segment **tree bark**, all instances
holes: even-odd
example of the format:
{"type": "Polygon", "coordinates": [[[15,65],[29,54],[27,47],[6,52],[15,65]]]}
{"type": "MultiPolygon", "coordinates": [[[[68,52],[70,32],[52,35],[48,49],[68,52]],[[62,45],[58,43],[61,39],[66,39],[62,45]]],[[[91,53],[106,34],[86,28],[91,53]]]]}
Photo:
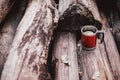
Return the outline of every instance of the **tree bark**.
{"type": "Polygon", "coordinates": [[[57,35],[57,39],[54,44],[53,55],[53,59],[52,61],[54,65],[55,72],[54,77],[55,75],[55,79],[53,80],[79,80],[78,69],[77,54],[76,41],[76,37],[74,32],[61,32],[57,35]]]}
{"type": "Polygon", "coordinates": [[[46,80],[46,64],[48,53],[48,49],[51,38],[52,33],[58,20],[58,13],[56,9],[52,4],[50,0],[30,0],[26,11],[25,14],[22,19],[19,25],[18,26],[16,34],[11,47],[7,60],[4,67],[2,75],[1,80],[46,80]]]}
{"type": "Polygon", "coordinates": [[[0,0],[0,24],[10,10],[13,5],[14,4],[16,0],[0,0]]]}
{"type": "Polygon", "coordinates": [[[0,59],[0,72],[2,72],[2,69],[7,57],[10,47],[11,44],[14,38],[14,37],[16,30],[18,24],[21,19],[22,15],[23,16],[26,6],[27,0],[23,1],[25,2],[21,1],[17,1],[15,4],[15,5],[8,15],[7,17],[1,25],[0,32],[0,56],[1,54],[0,59]]]}

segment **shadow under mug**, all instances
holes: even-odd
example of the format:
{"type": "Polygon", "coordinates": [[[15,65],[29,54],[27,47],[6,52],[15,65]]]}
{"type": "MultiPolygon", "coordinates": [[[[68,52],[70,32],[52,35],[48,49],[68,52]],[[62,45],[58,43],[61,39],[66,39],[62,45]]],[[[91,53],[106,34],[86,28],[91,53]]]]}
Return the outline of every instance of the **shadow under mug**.
{"type": "Polygon", "coordinates": [[[81,34],[82,42],[83,49],[88,50],[92,50],[96,48],[97,37],[98,39],[99,37],[101,44],[104,40],[104,32],[100,30],[99,30],[95,27],[91,25],[86,25],[88,26],[83,26],[81,30],[82,36],[81,34]]]}

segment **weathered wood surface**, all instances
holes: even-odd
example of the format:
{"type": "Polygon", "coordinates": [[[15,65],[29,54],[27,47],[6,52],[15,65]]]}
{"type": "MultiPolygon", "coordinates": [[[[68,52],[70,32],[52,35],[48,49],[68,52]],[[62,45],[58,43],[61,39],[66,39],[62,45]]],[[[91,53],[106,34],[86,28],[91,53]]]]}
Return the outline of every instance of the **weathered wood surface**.
{"type": "Polygon", "coordinates": [[[55,72],[54,76],[55,76],[54,80],[79,80],[78,69],[77,55],[76,40],[76,36],[74,32],[60,32],[59,34],[58,32],[57,39],[54,44],[53,54],[53,58],[52,61],[54,65],[55,72]]]}
{"type": "MultiPolygon", "coordinates": [[[[100,22],[94,18],[94,17],[91,11],[82,3],[72,3],[69,5],[69,9],[68,7],[64,12],[62,16],[61,14],[59,21],[57,29],[59,30],[70,31],[74,31],[81,30],[82,27],[86,25],[93,25],[97,27],[99,29],[101,29],[101,25],[102,26],[100,22]]],[[[64,7],[62,5],[58,7],[64,7]]],[[[65,2],[64,3],[65,5],[65,2]]]]}
{"type": "Polygon", "coordinates": [[[82,3],[83,4],[91,11],[94,16],[95,14],[94,18],[99,21],[101,22],[101,17],[99,13],[99,11],[97,7],[97,5],[95,1],[96,0],[76,0],[79,2],[77,3],[82,3]]]}
{"type": "Polygon", "coordinates": [[[52,33],[55,26],[54,24],[57,23],[58,16],[58,12],[56,12],[55,8],[52,4],[50,0],[30,0],[26,10],[25,14],[20,22],[20,23],[18,26],[15,37],[12,44],[8,57],[6,62],[2,73],[1,80],[46,80],[46,64],[48,53],[48,49],[51,38],[52,33]]]}
{"type": "Polygon", "coordinates": [[[0,31],[0,72],[2,72],[2,69],[6,60],[10,47],[10,46],[12,42],[13,41],[17,26],[18,26],[19,21],[20,21],[22,16],[23,16],[25,9],[27,1],[28,0],[23,0],[25,1],[17,1],[13,7],[13,8],[10,12],[7,17],[1,25],[0,28],[1,26],[0,31]]]}
{"type": "Polygon", "coordinates": [[[60,16],[63,15],[64,11],[72,4],[75,4],[76,2],[76,0],[59,0],[59,8],[58,6],[60,16]]]}
{"type": "MultiPolygon", "coordinates": [[[[98,44],[99,48],[98,46],[95,51],[89,52],[87,52],[83,50],[82,49],[81,53],[78,53],[82,56],[80,56],[80,60],[79,61],[81,65],[79,65],[81,69],[82,70],[83,70],[81,78],[83,80],[92,80],[90,79],[95,78],[95,80],[119,80],[120,78],[120,68],[119,70],[120,63],[120,59],[118,51],[116,46],[115,43],[114,39],[110,31],[108,23],[105,17],[106,16],[102,17],[100,16],[103,15],[99,13],[97,8],[96,10],[95,8],[96,8],[98,7],[94,7],[94,11],[95,12],[94,17],[98,20],[102,22],[103,28],[103,29],[105,33],[104,43],[102,44],[98,44]]],[[[92,5],[91,3],[90,5],[92,5]]],[[[91,2],[92,4],[92,1],[91,2]]]]}
{"type": "Polygon", "coordinates": [[[106,42],[104,44],[107,56],[108,56],[109,63],[111,67],[113,74],[116,80],[119,80],[120,78],[120,67],[119,69],[120,63],[120,58],[119,53],[114,40],[112,33],[111,33],[109,28],[110,28],[106,19],[105,16],[102,16],[102,18],[103,30],[104,30],[106,35],[105,36],[104,42],[106,42]]]}
{"type": "MultiPolygon", "coordinates": [[[[104,28],[105,32],[105,36],[104,43],[100,44],[101,43],[97,43],[97,46],[95,50],[93,51],[86,51],[82,49],[82,50],[80,49],[79,53],[78,51],[78,56],[79,68],[80,72],[78,73],[81,73],[81,79],[79,80],[119,80],[120,78],[120,70],[119,68],[120,64],[120,60],[117,48],[114,41],[113,37],[107,25],[103,25],[105,29],[104,28]]],[[[107,23],[106,21],[105,24],[107,23]]],[[[81,45],[80,47],[82,47],[81,45]]]]}
{"type": "Polygon", "coordinates": [[[0,0],[0,24],[10,10],[13,5],[14,4],[16,0],[0,0]]]}
{"type": "MultiPolygon", "coordinates": [[[[13,14],[7,21],[3,26],[4,28],[0,30],[4,33],[1,32],[0,46],[1,54],[5,54],[5,59],[8,53],[9,54],[3,70],[1,80],[46,80],[46,75],[49,75],[46,70],[46,64],[48,55],[48,51],[49,45],[53,31],[58,20],[58,13],[56,9],[53,5],[55,1],[51,0],[29,0],[29,3],[26,10],[25,14],[20,22],[18,26],[19,21],[23,14],[23,8],[22,8],[18,11],[16,15],[13,14]],[[14,35],[17,25],[18,25],[14,40],[13,39],[14,35]],[[5,48],[3,52],[3,50],[4,46],[1,45],[5,45],[5,48]],[[9,45],[12,43],[12,46],[9,45]],[[17,19],[17,21],[14,20],[17,19]],[[9,52],[7,51],[10,50],[9,52]]],[[[97,43],[96,49],[92,51],[86,51],[82,49],[82,51],[81,48],[82,48],[81,43],[78,43],[78,50],[76,47],[77,45],[76,40],[76,36],[75,32],[59,32],[54,44],[53,54],[52,61],[54,65],[53,65],[55,70],[54,77],[55,80],[120,80],[120,59],[119,54],[112,35],[109,29],[109,25],[106,23],[108,23],[105,17],[99,11],[96,5],[95,0],[60,0],[58,9],[60,17],[64,13],[67,8],[68,10],[71,4],[77,5],[75,4],[77,3],[81,3],[85,5],[92,13],[94,16],[94,18],[103,23],[102,29],[105,31],[105,36],[104,43],[101,44],[97,43]],[[78,52],[78,56],[77,55],[77,50],[78,52]],[[78,62],[77,63],[77,58],[78,58],[78,62]],[[78,64],[79,61],[79,66],[78,64]]],[[[1,22],[9,11],[10,7],[5,11],[3,16],[1,18],[1,13],[0,16],[0,22],[1,22]]],[[[16,0],[11,0],[12,4],[16,0]]],[[[2,63],[4,62],[0,62],[0,66],[4,64],[2,63]]],[[[1,60],[2,61],[4,57],[0,58],[1,60]]],[[[5,1],[1,0],[2,3],[0,5],[5,1]]],[[[11,2],[9,5],[11,5],[12,6],[11,2]]],[[[1,8],[0,6],[0,10],[2,10],[1,8]]],[[[22,3],[21,6],[23,6],[22,3]]]]}
{"type": "MultiPolygon", "coordinates": [[[[78,69],[79,76],[79,80],[118,80],[120,79],[119,76],[120,76],[119,73],[120,73],[119,70],[120,63],[118,51],[115,44],[112,34],[110,32],[108,25],[105,24],[109,23],[103,18],[102,18],[100,13],[94,0],[78,0],[77,2],[80,3],[84,4],[91,11],[94,16],[94,18],[101,22],[102,22],[103,28],[102,28],[105,32],[105,38],[104,43],[100,44],[97,44],[97,46],[95,50],[93,51],[87,51],[79,49],[81,46],[78,49],[78,53],[79,71],[78,69]],[[116,64],[114,61],[114,59],[117,62],[116,64]],[[114,56],[114,58],[111,57],[114,56]],[[110,47],[110,51],[109,49],[110,47]]],[[[53,62],[56,62],[55,69],[55,80],[63,80],[63,79],[67,80],[69,79],[69,75],[67,74],[66,76],[66,71],[70,73],[68,68],[68,71],[67,68],[63,68],[65,64],[63,62],[59,62],[63,60],[61,60],[61,54],[63,53],[59,53],[65,51],[65,52],[67,51],[61,48],[63,48],[62,41],[65,45],[66,44],[64,40],[68,41],[70,41],[65,38],[62,39],[58,37],[57,42],[55,43],[53,55],[54,56],[53,59],[54,59],[53,62]],[[64,78],[63,76],[64,73],[64,78]]],[[[75,3],[77,3],[73,0],[74,1],[68,0],[68,1],[70,4],[65,4],[67,2],[65,1],[60,0],[59,4],[60,8],[59,6],[60,15],[62,15],[66,9],[67,8],[70,6],[68,5],[75,3]],[[67,7],[65,8],[62,8],[61,6],[63,5],[67,7]]],[[[61,34],[61,37],[65,35],[61,34]]],[[[71,54],[66,54],[69,55],[71,54]]],[[[70,67],[69,65],[68,67],[70,67]]]]}
{"type": "MultiPolygon", "coordinates": [[[[78,56],[79,60],[78,59],[79,65],[79,73],[81,73],[80,78],[80,80],[115,80],[115,77],[114,79],[113,74],[109,64],[105,49],[104,44],[97,43],[96,49],[92,51],[87,51],[83,49],[78,52],[78,56]]],[[[79,44],[81,44],[80,42],[79,44]]],[[[80,47],[82,47],[81,45],[80,47]]]]}
{"type": "MultiPolygon", "coordinates": [[[[79,80],[78,66],[77,57],[76,39],[76,37],[75,32],[57,32],[57,36],[56,34],[57,39],[55,40],[54,45],[52,59],[52,64],[54,64],[53,67],[55,72],[54,73],[54,80],[79,80]]],[[[64,12],[71,4],[76,3],[76,0],[61,0],[59,1],[59,5],[58,9],[60,17],[62,15],[63,15],[64,12]]],[[[59,26],[62,27],[64,26],[59,26]]]]}

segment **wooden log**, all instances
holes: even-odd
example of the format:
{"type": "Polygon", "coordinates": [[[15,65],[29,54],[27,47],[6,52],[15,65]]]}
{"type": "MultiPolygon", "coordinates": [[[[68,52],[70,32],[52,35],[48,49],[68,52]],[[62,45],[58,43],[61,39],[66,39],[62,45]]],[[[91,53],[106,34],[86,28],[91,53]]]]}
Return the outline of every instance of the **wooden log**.
{"type": "Polygon", "coordinates": [[[57,30],[58,29],[59,30],[70,31],[74,31],[81,30],[82,27],[86,25],[93,25],[99,29],[101,29],[102,24],[97,20],[95,19],[91,11],[82,3],[75,3],[77,4],[72,4],[68,6],[70,7],[66,9],[68,10],[65,10],[63,14],[60,18],[59,21],[57,30]]]}
{"type": "Polygon", "coordinates": [[[77,56],[76,41],[76,37],[74,32],[62,32],[57,35],[57,39],[54,44],[53,55],[53,59],[52,61],[54,65],[55,71],[54,77],[55,76],[54,80],[79,80],[78,71],[78,67],[77,56]]]}
{"type": "MultiPolygon", "coordinates": [[[[56,57],[53,57],[54,61],[53,59],[53,64],[54,62],[56,67],[55,68],[55,80],[61,80],[65,79],[65,80],[69,79],[69,75],[67,74],[66,76],[65,73],[68,72],[69,72],[70,75],[71,71],[70,73],[68,68],[68,71],[67,68],[65,70],[64,66],[60,66],[59,68],[59,65],[64,65],[65,63],[59,61],[61,61],[61,57],[62,53],[60,53],[66,50],[59,50],[63,48],[60,47],[63,47],[61,44],[62,41],[64,45],[66,43],[68,42],[63,42],[63,40],[66,39],[66,41],[70,41],[68,40],[65,38],[64,38],[65,34],[63,35],[64,34],[60,34],[61,36],[60,37],[64,36],[63,37],[62,39],[61,42],[59,37],[57,41],[55,44],[54,53],[53,51],[54,54],[52,55],[56,57]],[[64,74],[65,76],[61,76],[64,74]]],[[[98,69],[99,68],[100,68],[100,72],[99,73],[104,75],[101,75],[99,79],[102,80],[103,79],[104,80],[108,78],[104,78],[106,77],[106,73],[104,73],[104,69],[102,68],[105,66],[100,66],[96,65],[98,69]]],[[[82,80],[89,80],[89,78],[83,78],[86,77],[88,76],[86,75],[91,76],[93,74],[94,70],[94,67],[93,69],[93,73],[92,71],[90,72],[89,70],[88,74],[84,72],[83,73],[87,74],[83,76],[85,77],[82,78],[82,80]]],[[[109,80],[110,79],[111,80],[115,79],[114,78],[109,68],[108,69],[108,71],[105,71],[109,73],[109,76],[107,73],[107,77],[110,76],[109,80]]],[[[100,64],[104,65],[103,64],[102,60],[99,64],[102,65],[100,64]]],[[[63,7],[60,3],[59,6],[59,7],[63,7]]],[[[62,15],[62,13],[65,13],[63,11],[60,15],[62,15]]],[[[98,63],[100,61],[98,57],[98,63]]],[[[79,75],[81,75],[81,72],[79,72],[79,75]]],[[[77,80],[73,78],[73,79],[70,80],[77,80]]],[[[69,60],[67,64],[68,66],[69,62],[69,60]]],[[[108,65],[110,64],[107,64],[107,67],[109,67],[108,65]]],[[[68,7],[68,6],[66,8],[70,9],[68,7]]],[[[74,66],[75,68],[78,66],[74,66]]],[[[93,68],[89,68],[90,70],[93,68]]],[[[66,9],[62,10],[64,11],[66,9]]],[[[69,47],[66,48],[69,49],[69,47]]],[[[92,59],[92,58],[93,57],[89,58],[92,59]]],[[[84,64],[81,65],[84,66],[84,64]]],[[[94,52],[93,55],[95,54],[94,52]]],[[[97,63],[92,63],[95,64],[97,63]]],[[[90,64],[85,64],[88,65],[90,64]]],[[[86,68],[85,66],[85,68],[84,71],[86,68]]],[[[92,6],[91,8],[93,8],[92,6]]],[[[60,11],[62,11],[61,9],[60,11]]],[[[62,27],[61,25],[60,27],[62,27]]],[[[78,77],[77,75],[76,77],[78,77]]],[[[92,79],[91,77],[90,79],[92,79]]],[[[65,2],[64,3],[65,5],[65,2]]]]}
{"type": "Polygon", "coordinates": [[[13,5],[14,4],[16,0],[0,0],[0,24],[10,10],[13,5]]]}
{"type": "Polygon", "coordinates": [[[52,5],[51,0],[29,0],[29,3],[26,10],[25,14],[22,19],[19,25],[18,26],[16,34],[11,47],[7,60],[5,64],[4,69],[2,73],[1,80],[46,80],[46,65],[48,53],[48,49],[51,38],[52,33],[58,20],[58,13],[55,7],[52,5]]]}
{"type": "Polygon", "coordinates": [[[120,62],[120,58],[119,53],[114,40],[112,33],[110,31],[108,23],[106,18],[103,14],[102,16],[102,20],[103,28],[105,32],[105,37],[104,42],[105,40],[104,46],[105,44],[105,49],[107,53],[106,53],[108,57],[109,63],[111,67],[113,74],[115,78],[115,80],[119,80],[120,78],[120,68],[119,70],[120,62]]]}
{"type": "Polygon", "coordinates": [[[12,42],[13,41],[17,26],[18,26],[19,21],[20,21],[22,16],[23,16],[26,6],[27,2],[27,0],[23,0],[25,1],[17,1],[13,7],[13,8],[8,15],[4,21],[1,25],[0,32],[0,74],[2,71],[2,69],[6,60],[9,50],[10,46],[12,42]]]}
{"type": "MultiPolygon", "coordinates": [[[[114,39],[109,29],[108,23],[106,19],[104,18],[106,17],[101,17],[101,14],[103,16],[101,13],[100,14],[97,8],[97,6],[93,6],[95,7],[91,7],[92,12],[95,12],[94,15],[94,16],[97,20],[101,21],[101,22],[103,26],[103,30],[105,31],[104,46],[105,47],[100,47],[100,49],[102,49],[101,48],[105,50],[105,52],[101,51],[103,52],[100,52],[103,56],[104,53],[104,58],[106,54],[106,59],[105,58],[101,60],[104,60],[100,63],[103,63],[106,65],[109,66],[105,68],[103,69],[105,72],[106,68],[109,72],[113,72],[108,74],[112,74],[111,79],[119,80],[120,78],[119,79],[120,73],[119,67],[120,65],[120,60],[118,51],[116,46],[115,43],[114,39]],[[105,61],[108,62],[106,63],[104,63],[105,61]],[[95,10],[93,11],[93,8],[95,10]],[[111,68],[107,68],[109,67],[110,67],[111,68]],[[98,16],[99,14],[100,16],[98,16]],[[108,63],[110,63],[108,64],[107,63],[108,63]]],[[[86,76],[91,76],[90,78],[91,80],[91,78],[93,74],[94,73],[90,73],[92,72],[88,70],[88,73],[83,75],[84,77],[85,75],[87,79],[90,79],[86,76]]],[[[89,63],[89,60],[93,60],[91,62],[95,59],[91,59],[89,56],[89,58],[87,57],[88,60],[86,60],[86,63],[89,63]]],[[[90,6],[94,4],[91,3],[95,0],[91,1],[88,5],[90,6]]],[[[98,66],[103,66],[101,65],[103,64],[99,65],[94,62],[93,64],[97,65],[98,66]]],[[[84,1],[87,5],[87,0],[85,1],[86,0],[81,0],[84,1]]],[[[101,80],[107,79],[108,78],[104,78],[102,79],[101,77],[101,80]]],[[[89,69],[93,68],[91,67],[93,66],[89,66],[89,69]]],[[[98,53],[100,53],[98,52],[96,53],[96,52],[93,53],[95,53],[97,54],[98,53]]],[[[83,54],[86,52],[82,52],[83,54]]],[[[87,69],[83,70],[86,71],[86,70],[87,69]]],[[[88,64],[83,64],[86,65],[88,64]]],[[[100,50],[98,50],[99,52],[100,50]]],[[[98,62],[100,62],[99,60],[98,62]]],[[[84,60],[83,61],[84,63],[84,60]]]]}
{"type": "Polygon", "coordinates": [[[96,0],[76,0],[79,2],[77,3],[82,3],[83,4],[91,11],[94,16],[95,19],[101,22],[101,15],[99,13],[99,9],[98,11],[97,5],[95,1],[96,0]]]}
{"type": "MultiPolygon", "coordinates": [[[[57,39],[55,41],[53,51],[52,62],[54,70],[55,71],[53,77],[54,75],[54,80],[79,80],[78,69],[77,55],[76,44],[76,37],[75,32],[59,32],[59,29],[56,36],[57,36],[57,39]]],[[[62,16],[64,12],[71,4],[76,3],[76,0],[60,0],[59,3],[59,12],[60,16],[62,16]]],[[[60,27],[62,27],[61,25],[60,27]]]]}
{"type": "MultiPolygon", "coordinates": [[[[81,73],[80,78],[80,80],[116,80],[113,76],[109,63],[107,58],[105,49],[103,44],[97,43],[96,49],[91,51],[87,51],[83,49],[82,50],[78,52],[79,64],[79,70],[80,72],[78,73],[81,73]]],[[[79,44],[81,44],[80,42],[79,44]]],[[[80,47],[82,47],[81,45],[80,47]]]]}

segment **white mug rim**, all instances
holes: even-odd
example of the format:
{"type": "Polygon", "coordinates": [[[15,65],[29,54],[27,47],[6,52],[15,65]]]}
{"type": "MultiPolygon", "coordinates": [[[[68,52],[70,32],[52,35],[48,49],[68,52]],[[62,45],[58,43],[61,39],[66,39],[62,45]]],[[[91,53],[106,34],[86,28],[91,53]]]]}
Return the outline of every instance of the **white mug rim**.
{"type": "Polygon", "coordinates": [[[91,25],[85,25],[87,26],[83,26],[81,29],[81,31],[82,35],[90,37],[91,36],[95,36],[98,30],[95,26],[91,25]],[[94,34],[92,35],[85,35],[83,31],[84,28],[88,28],[86,27],[90,27],[95,29],[96,30],[94,34]]]}

